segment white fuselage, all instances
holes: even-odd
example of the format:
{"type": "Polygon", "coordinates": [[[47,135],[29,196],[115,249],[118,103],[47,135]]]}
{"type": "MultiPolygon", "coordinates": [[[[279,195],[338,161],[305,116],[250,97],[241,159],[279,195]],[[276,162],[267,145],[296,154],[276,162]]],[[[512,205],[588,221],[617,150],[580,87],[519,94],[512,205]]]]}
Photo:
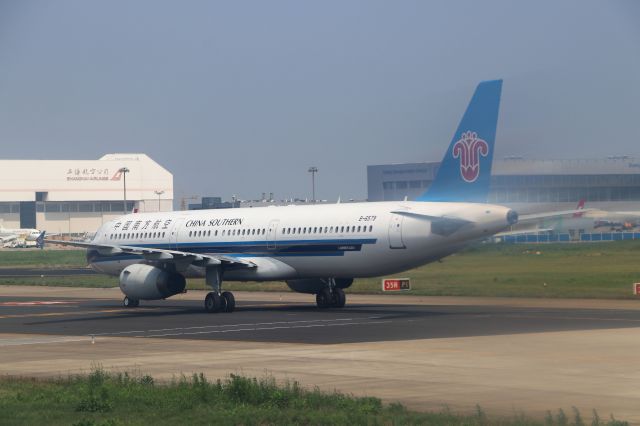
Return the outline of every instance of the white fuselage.
{"type": "MultiPolygon", "coordinates": [[[[471,241],[491,235],[509,226],[507,215],[510,210],[501,206],[471,203],[393,202],[366,203],[206,210],[130,214],[104,224],[97,232],[92,242],[96,244],[157,248],[242,258],[256,264],[257,268],[225,270],[224,280],[284,280],[302,278],[342,277],[349,278],[377,276],[403,271],[439,259],[456,251],[471,241]],[[449,217],[469,222],[448,236],[432,232],[431,217],[449,217]]],[[[87,255],[90,265],[98,271],[117,276],[129,264],[145,262],[142,257],[129,254],[103,256],[96,250],[89,250],[87,255]]],[[[204,269],[190,265],[179,271],[188,277],[204,276],[204,269]]]]}
{"type": "Polygon", "coordinates": [[[12,229],[0,228],[0,241],[4,242],[13,240],[21,238],[27,241],[35,241],[41,235],[41,231],[34,229],[12,229]]]}

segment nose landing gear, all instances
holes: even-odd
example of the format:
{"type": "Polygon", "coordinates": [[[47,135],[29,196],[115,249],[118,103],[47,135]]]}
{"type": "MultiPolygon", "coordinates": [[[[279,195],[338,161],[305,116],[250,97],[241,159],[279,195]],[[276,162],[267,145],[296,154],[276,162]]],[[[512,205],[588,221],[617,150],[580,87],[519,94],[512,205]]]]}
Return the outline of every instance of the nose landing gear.
{"type": "Polygon", "coordinates": [[[343,289],[339,288],[335,286],[335,282],[332,278],[328,287],[323,288],[320,292],[316,294],[316,302],[318,307],[322,309],[333,307],[338,308],[343,308],[346,303],[346,296],[343,289]]]}

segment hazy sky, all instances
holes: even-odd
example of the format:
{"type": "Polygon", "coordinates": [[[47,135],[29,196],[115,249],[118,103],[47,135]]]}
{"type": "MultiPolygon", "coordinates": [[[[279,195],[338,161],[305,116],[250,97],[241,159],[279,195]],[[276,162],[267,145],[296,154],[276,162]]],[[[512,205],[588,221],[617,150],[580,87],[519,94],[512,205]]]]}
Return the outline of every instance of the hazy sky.
{"type": "Polygon", "coordinates": [[[306,1],[44,1],[0,0],[0,157],[12,159],[94,159],[111,152],[144,152],[174,173],[176,197],[195,194],[257,198],[261,192],[274,192],[277,198],[311,196],[310,164],[318,167],[317,192],[318,198],[365,198],[367,164],[440,160],[478,80],[504,78],[503,99],[498,129],[496,156],[521,155],[532,158],[593,158],[619,154],[640,155],[640,2],[634,1],[306,1]]]}

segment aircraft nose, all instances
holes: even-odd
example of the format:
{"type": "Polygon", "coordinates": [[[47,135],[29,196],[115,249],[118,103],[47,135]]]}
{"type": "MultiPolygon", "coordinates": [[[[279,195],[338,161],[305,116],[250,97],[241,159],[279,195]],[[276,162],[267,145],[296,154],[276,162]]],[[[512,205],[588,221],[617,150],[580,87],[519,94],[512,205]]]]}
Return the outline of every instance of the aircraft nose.
{"type": "Polygon", "coordinates": [[[513,210],[509,210],[507,213],[506,218],[509,225],[512,225],[517,223],[518,221],[518,214],[517,212],[513,210]]]}

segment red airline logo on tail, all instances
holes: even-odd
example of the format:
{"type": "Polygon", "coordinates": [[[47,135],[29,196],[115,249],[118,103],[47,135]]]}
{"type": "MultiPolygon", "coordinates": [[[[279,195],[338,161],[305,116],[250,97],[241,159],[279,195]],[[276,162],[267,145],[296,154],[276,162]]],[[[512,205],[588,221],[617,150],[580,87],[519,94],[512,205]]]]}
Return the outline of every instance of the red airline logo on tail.
{"type": "MultiPolygon", "coordinates": [[[[584,210],[585,203],[585,199],[581,199],[578,204],[576,208],[578,210],[584,210]]],[[[575,218],[579,218],[583,216],[584,214],[584,212],[577,212],[573,214],[574,219],[575,218]]]]}
{"type": "Polygon", "coordinates": [[[480,170],[480,156],[487,156],[489,149],[488,144],[483,140],[479,138],[476,132],[468,131],[462,133],[461,138],[453,145],[452,153],[454,158],[460,158],[460,173],[465,182],[473,183],[478,178],[480,170]]]}

